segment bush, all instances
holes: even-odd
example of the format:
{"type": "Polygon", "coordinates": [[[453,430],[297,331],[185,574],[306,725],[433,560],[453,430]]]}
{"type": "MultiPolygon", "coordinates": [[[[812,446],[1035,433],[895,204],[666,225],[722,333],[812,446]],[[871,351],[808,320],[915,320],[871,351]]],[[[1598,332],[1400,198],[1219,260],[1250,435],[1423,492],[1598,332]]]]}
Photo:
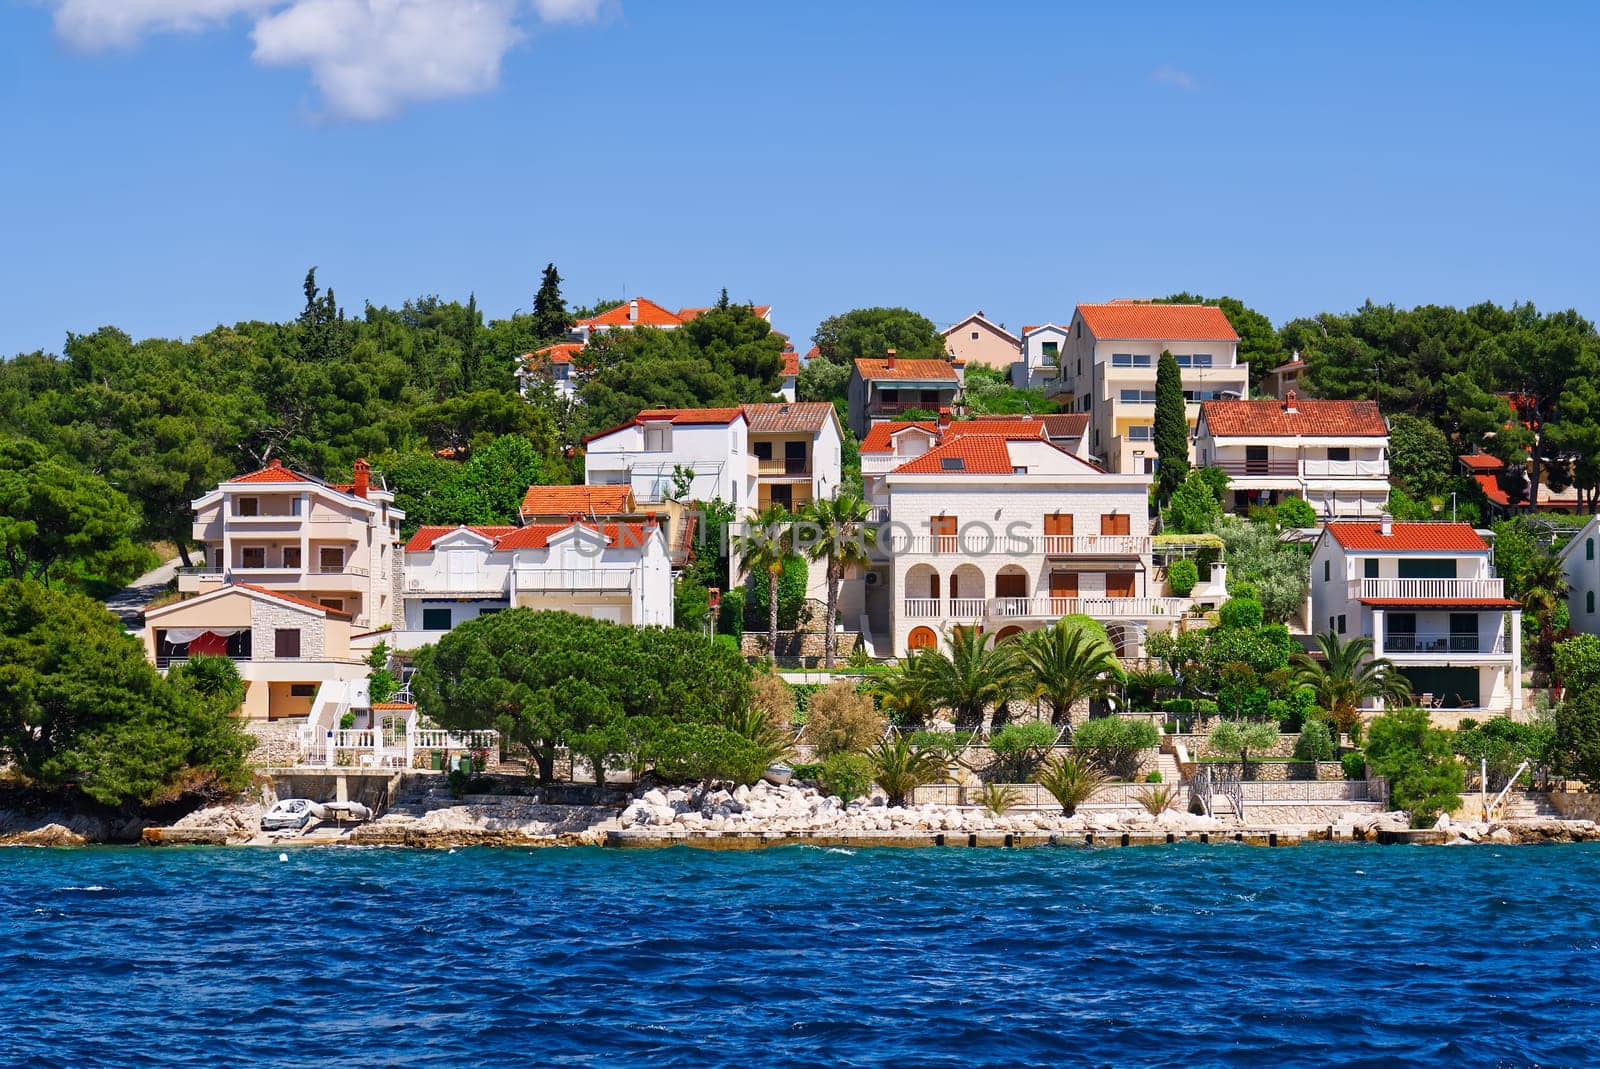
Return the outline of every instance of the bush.
{"type": "Polygon", "coordinates": [[[1264,612],[1261,604],[1253,598],[1231,597],[1219,610],[1219,623],[1221,627],[1253,630],[1261,628],[1264,622],[1264,612]]]}
{"type": "Polygon", "coordinates": [[[873,768],[874,781],[885,791],[890,806],[903,806],[916,787],[942,779],[946,768],[936,755],[916,750],[903,735],[892,740],[880,738],[874,747],[866,755],[873,768]]]}
{"type": "Polygon", "coordinates": [[[1368,729],[1367,760],[1372,769],[1389,780],[1391,805],[1411,813],[1413,826],[1427,826],[1441,813],[1458,808],[1464,783],[1463,770],[1453,751],[1450,732],[1431,726],[1427,710],[1412,708],[1397,710],[1374,719],[1368,729]]]}
{"type": "Polygon", "coordinates": [[[668,782],[681,783],[723,780],[746,785],[753,784],[760,779],[768,764],[768,754],[758,743],[729,728],[705,723],[669,724],[652,742],[649,751],[656,773],[668,782]]]}
{"type": "Polygon", "coordinates": [[[1160,710],[1178,716],[1189,716],[1194,712],[1195,702],[1190,699],[1171,699],[1160,704],[1160,710]]]}
{"type": "MultiPolygon", "coordinates": [[[[778,624],[780,631],[793,631],[807,622],[808,610],[806,596],[808,584],[808,568],[805,558],[796,556],[785,562],[778,584],[778,624]]],[[[749,586],[743,592],[743,620],[746,630],[765,632],[769,624],[767,574],[764,570],[752,578],[749,586]]]]}
{"type": "Polygon", "coordinates": [[[861,753],[883,736],[886,725],[885,719],[870,697],[859,692],[855,683],[840,681],[828,685],[810,697],[805,724],[805,735],[819,756],[824,757],[839,753],[861,753]]]}
{"type": "Polygon", "coordinates": [[[1124,780],[1131,778],[1136,770],[1141,752],[1159,745],[1161,736],[1154,725],[1145,720],[1112,716],[1090,720],[1078,728],[1072,736],[1072,745],[1108,775],[1124,780]]]}
{"type": "Polygon", "coordinates": [[[821,764],[816,778],[825,794],[838,796],[847,803],[853,799],[869,796],[873,784],[874,770],[872,762],[862,755],[854,753],[837,753],[829,756],[821,764]]]}
{"type": "Polygon", "coordinates": [[[1334,749],[1332,738],[1326,721],[1319,719],[1312,719],[1303,724],[1293,751],[1293,757],[1298,761],[1328,761],[1333,759],[1334,749]]]}
{"type": "Polygon", "coordinates": [[[791,766],[793,779],[798,780],[816,782],[820,780],[822,769],[822,763],[796,763],[791,766]]]}
{"type": "Polygon", "coordinates": [[[1162,774],[1156,770],[1151,770],[1146,777],[1145,782],[1151,784],[1158,784],[1163,781],[1162,774]]]}
{"type": "Polygon", "coordinates": [[[1056,741],[1059,732],[1051,724],[1036,722],[1006,725],[990,738],[990,747],[994,754],[997,768],[1002,775],[1009,774],[1019,782],[1027,779],[1038,762],[1056,741]]]}
{"type": "Polygon", "coordinates": [[[1366,776],[1366,767],[1365,756],[1360,750],[1344,753],[1340,759],[1344,777],[1350,780],[1364,780],[1366,776]]]}
{"type": "Polygon", "coordinates": [[[1280,528],[1308,528],[1315,527],[1317,523],[1317,515],[1315,509],[1306,501],[1297,497],[1288,497],[1277,506],[1277,523],[1280,528]]]}
{"type": "Polygon", "coordinates": [[[1088,801],[1105,782],[1105,778],[1092,762],[1074,755],[1059,755],[1043,765],[1037,780],[1057,801],[1062,807],[1065,816],[1073,816],[1078,806],[1088,801]]]}
{"type": "Polygon", "coordinates": [[[1020,795],[1016,788],[1007,784],[988,783],[983,787],[980,797],[980,803],[987,812],[995,816],[1003,815],[1020,802],[1020,795]]]}
{"type": "Polygon", "coordinates": [[[1199,575],[1197,564],[1192,559],[1184,558],[1171,563],[1167,571],[1167,582],[1174,596],[1185,597],[1189,595],[1198,583],[1199,575]]]}
{"type": "Polygon", "coordinates": [[[1136,799],[1141,806],[1152,817],[1158,816],[1173,806],[1177,802],[1178,793],[1174,786],[1147,786],[1139,791],[1136,799]]]}
{"type": "Polygon", "coordinates": [[[962,731],[945,732],[919,731],[911,735],[911,743],[914,748],[940,755],[948,761],[966,750],[973,740],[973,733],[962,731]]]}
{"type": "Polygon", "coordinates": [[[1207,699],[1195,699],[1193,707],[1193,713],[1198,718],[1209,718],[1217,716],[1219,711],[1217,703],[1213,700],[1207,699]]]}
{"type": "Polygon", "coordinates": [[[751,683],[751,706],[761,714],[769,725],[790,732],[796,724],[798,705],[794,689],[774,670],[770,668],[759,670],[753,675],[751,683]]]}

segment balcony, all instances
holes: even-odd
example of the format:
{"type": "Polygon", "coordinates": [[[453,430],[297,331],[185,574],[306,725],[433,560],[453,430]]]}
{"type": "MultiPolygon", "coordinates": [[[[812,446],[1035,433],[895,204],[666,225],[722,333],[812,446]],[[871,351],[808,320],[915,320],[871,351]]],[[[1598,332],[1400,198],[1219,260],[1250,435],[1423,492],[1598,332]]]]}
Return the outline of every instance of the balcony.
{"type": "Polygon", "coordinates": [[[515,591],[522,592],[562,593],[626,593],[631,591],[635,573],[632,569],[565,569],[519,568],[514,575],[515,591]]]}
{"type": "Polygon", "coordinates": [[[1453,579],[1402,578],[1364,578],[1350,581],[1348,595],[1351,599],[1444,600],[1501,600],[1505,599],[1503,580],[1498,578],[1453,579]]]}
{"type": "Polygon", "coordinates": [[[1194,599],[1163,597],[1037,597],[957,598],[908,598],[903,600],[903,616],[909,620],[941,620],[966,623],[985,620],[1000,621],[1052,621],[1071,614],[1084,614],[1095,618],[1118,620],[1180,617],[1194,608],[1194,599]]]}
{"type": "Polygon", "coordinates": [[[1041,552],[1048,557],[1082,556],[1144,556],[1151,552],[1151,538],[1144,536],[1118,535],[1046,535],[1028,540],[1033,546],[1033,552],[1041,552]]]}
{"type": "Polygon", "coordinates": [[[888,537],[888,547],[893,554],[922,555],[963,555],[972,556],[999,555],[1020,558],[1033,556],[1062,557],[1116,557],[1139,558],[1151,553],[1151,539],[1147,536],[1115,535],[1077,535],[1011,536],[998,531],[972,530],[959,535],[907,535],[892,531],[888,537]]]}
{"type": "Polygon", "coordinates": [[[954,392],[947,396],[942,396],[938,399],[925,401],[872,401],[867,404],[867,415],[872,418],[893,418],[912,411],[929,412],[936,412],[942,407],[951,407],[954,403],[954,392]]]}
{"type": "Polygon", "coordinates": [[[1387,460],[1357,460],[1341,461],[1308,459],[1303,462],[1303,475],[1307,478],[1355,478],[1388,479],[1389,467],[1387,460]]]}
{"type": "Polygon", "coordinates": [[[1209,466],[1217,468],[1233,477],[1299,478],[1299,461],[1289,460],[1267,459],[1269,460],[1219,460],[1211,462],[1209,466]]]}
{"type": "Polygon", "coordinates": [[[1489,641],[1483,641],[1479,634],[1448,633],[1444,632],[1424,633],[1386,633],[1375,656],[1439,655],[1446,656],[1458,654],[1504,656],[1508,654],[1504,633],[1496,632],[1489,641]]]}
{"type": "Polygon", "coordinates": [[[782,479],[786,478],[809,479],[813,473],[809,458],[776,458],[759,460],[757,472],[758,477],[766,479],[782,479]]]}

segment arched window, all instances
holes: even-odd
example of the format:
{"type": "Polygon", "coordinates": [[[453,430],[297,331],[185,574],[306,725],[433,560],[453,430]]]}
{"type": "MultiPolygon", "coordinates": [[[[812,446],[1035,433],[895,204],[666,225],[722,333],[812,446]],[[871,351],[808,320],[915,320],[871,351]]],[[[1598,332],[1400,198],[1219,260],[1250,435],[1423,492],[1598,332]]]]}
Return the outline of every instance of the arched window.
{"type": "Polygon", "coordinates": [[[924,626],[920,626],[913,629],[908,637],[907,645],[909,649],[914,651],[932,649],[937,646],[937,635],[932,629],[924,626]]]}
{"type": "Polygon", "coordinates": [[[1595,559],[1595,539],[1591,537],[1586,540],[1586,559],[1591,561],[1595,559]]]}

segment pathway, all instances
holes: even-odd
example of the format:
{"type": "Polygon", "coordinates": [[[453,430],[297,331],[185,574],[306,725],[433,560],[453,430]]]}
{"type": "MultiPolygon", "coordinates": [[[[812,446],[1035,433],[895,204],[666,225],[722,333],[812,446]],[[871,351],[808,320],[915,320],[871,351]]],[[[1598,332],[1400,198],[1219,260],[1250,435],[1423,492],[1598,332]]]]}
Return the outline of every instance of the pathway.
{"type": "Polygon", "coordinates": [[[162,592],[175,576],[180,559],[175,557],[140,577],[106,601],[107,608],[120,619],[125,629],[131,631],[139,628],[144,607],[162,592]]]}

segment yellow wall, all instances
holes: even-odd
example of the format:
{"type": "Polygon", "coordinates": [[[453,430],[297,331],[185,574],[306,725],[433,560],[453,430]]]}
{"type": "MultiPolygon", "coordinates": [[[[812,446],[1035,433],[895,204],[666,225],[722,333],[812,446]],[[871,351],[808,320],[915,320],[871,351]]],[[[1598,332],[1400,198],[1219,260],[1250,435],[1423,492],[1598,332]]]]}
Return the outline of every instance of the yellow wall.
{"type": "MultiPolygon", "coordinates": [[[[313,679],[300,682],[313,688],[313,695],[305,697],[295,697],[291,695],[291,687],[298,684],[288,682],[252,683],[252,689],[265,688],[267,693],[267,718],[273,720],[290,717],[304,717],[309,715],[315,699],[314,695],[317,684],[313,679]]],[[[247,695],[247,706],[250,701],[247,695]]]]}

